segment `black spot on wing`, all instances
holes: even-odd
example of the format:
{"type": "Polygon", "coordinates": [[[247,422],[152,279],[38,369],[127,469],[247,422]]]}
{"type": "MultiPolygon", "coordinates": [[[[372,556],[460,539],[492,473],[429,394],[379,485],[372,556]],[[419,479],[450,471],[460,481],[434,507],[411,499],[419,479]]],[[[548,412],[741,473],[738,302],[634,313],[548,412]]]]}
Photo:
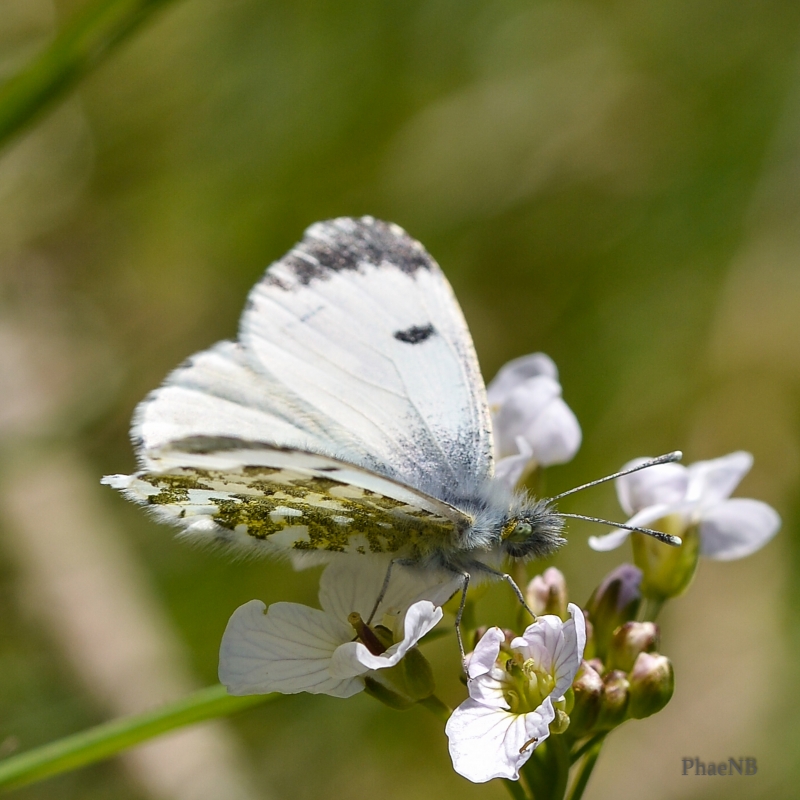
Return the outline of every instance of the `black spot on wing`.
{"type": "Polygon", "coordinates": [[[395,339],[412,345],[420,343],[425,341],[437,332],[431,323],[424,326],[413,326],[405,330],[396,331],[393,335],[395,339]]]}
{"type": "MultiPolygon", "coordinates": [[[[357,270],[365,264],[376,266],[390,266],[407,274],[412,274],[421,269],[431,269],[434,263],[421,244],[408,235],[398,226],[368,217],[356,218],[341,218],[312,225],[306,232],[304,239],[278,263],[293,272],[298,283],[305,286],[316,280],[325,280],[336,272],[357,270]]],[[[270,284],[286,289],[292,288],[268,270],[265,280],[270,284]]]]}

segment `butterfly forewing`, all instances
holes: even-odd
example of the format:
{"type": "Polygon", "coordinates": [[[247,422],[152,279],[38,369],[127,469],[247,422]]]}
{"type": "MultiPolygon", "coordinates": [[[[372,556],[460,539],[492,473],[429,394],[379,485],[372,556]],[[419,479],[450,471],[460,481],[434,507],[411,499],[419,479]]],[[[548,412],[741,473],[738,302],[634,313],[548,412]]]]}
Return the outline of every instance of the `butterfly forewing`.
{"type": "Polygon", "coordinates": [[[469,333],[451,289],[436,263],[419,244],[398,227],[368,218],[341,219],[312,226],[301,243],[267,271],[265,278],[253,289],[241,323],[240,338],[252,368],[279,382],[289,395],[303,399],[314,422],[330,426],[336,441],[344,428],[363,453],[357,463],[434,495],[449,491],[469,494],[492,473],[490,424],[485,391],[469,333]]]}

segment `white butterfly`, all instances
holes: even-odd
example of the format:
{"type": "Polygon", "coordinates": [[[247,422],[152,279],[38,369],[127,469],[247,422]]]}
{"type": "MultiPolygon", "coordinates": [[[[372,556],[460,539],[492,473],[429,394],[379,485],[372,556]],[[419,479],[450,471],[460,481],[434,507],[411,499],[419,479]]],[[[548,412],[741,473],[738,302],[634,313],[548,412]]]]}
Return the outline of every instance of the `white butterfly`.
{"type": "Polygon", "coordinates": [[[152,509],[161,520],[181,525],[184,534],[272,552],[386,553],[419,567],[462,574],[493,573],[503,557],[543,557],[561,545],[562,520],[546,501],[527,498],[493,477],[492,434],[485,389],[467,326],[447,279],[423,247],[397,226],[365,217],[338,219],[310,226],[302,242],[270,267],[249,295],[236,342],[225,341],[190,358],[138,406],[131,433],[142,470],[133,475],[108,475],[103,481],[152,509]]]}

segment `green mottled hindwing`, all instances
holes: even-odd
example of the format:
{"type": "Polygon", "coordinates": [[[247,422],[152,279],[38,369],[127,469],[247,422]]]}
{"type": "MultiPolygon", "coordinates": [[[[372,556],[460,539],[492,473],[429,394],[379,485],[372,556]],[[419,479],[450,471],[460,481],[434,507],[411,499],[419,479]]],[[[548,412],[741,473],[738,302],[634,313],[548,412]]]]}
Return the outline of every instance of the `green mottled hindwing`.
{"type": "Polygon", "coordinates": [[[223,468],[177,467],[163,473],[141,472],[131,476],[112,476],[125,480],[125,486],[117,484],[130,498],[148,506],[163,520],[179,524],[189,536],[193,534],[227,543],[260,547],[268,551],[299,551],[397,554],[417,560],[427,553],[452,543],[458,527],[454,520],[412,503],[352,484],[331,469],[327,475],[311,474],[308,469],[259,465],[232,467],[223,468]]]}

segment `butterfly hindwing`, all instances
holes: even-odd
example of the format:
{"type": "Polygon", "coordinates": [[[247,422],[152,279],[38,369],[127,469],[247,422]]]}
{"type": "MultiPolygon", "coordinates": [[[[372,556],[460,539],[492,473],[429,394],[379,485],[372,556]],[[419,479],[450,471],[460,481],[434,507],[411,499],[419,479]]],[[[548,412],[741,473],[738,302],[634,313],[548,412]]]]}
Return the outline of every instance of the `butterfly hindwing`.
{"type": "Polygon", "coordinates": [[[111,476],[104,481],[122,490],[128,497],[150,507],[160,519],[179,525],[192,537],[249,547],[272,553],[303,552],[393,553],[416,559],[442,546],[467,519],[456,509],[375,474],[317,454],[293,450],[280,450],[256,443],[198,437],[178,443],[160,453],[160,472],[143,471],[131,476],[111,476]]]}
{"type": "Polygon", "coordinates": [[[338,453],[342,460],[351,461],[357,458],[359,452],[350,433],[326,419],[319,419],[309,406],[276,379],[250,368],[245,350],[240,343],[225,341],[193,356],[170,374],[162,386],[155,390],[138,406],[134,419],[132,434],[141,466],[149,470],[163,469],[161,454],[164,448],[178,441],[198,437],[268,441],[279,447],[318,452],[338,453]]]}

